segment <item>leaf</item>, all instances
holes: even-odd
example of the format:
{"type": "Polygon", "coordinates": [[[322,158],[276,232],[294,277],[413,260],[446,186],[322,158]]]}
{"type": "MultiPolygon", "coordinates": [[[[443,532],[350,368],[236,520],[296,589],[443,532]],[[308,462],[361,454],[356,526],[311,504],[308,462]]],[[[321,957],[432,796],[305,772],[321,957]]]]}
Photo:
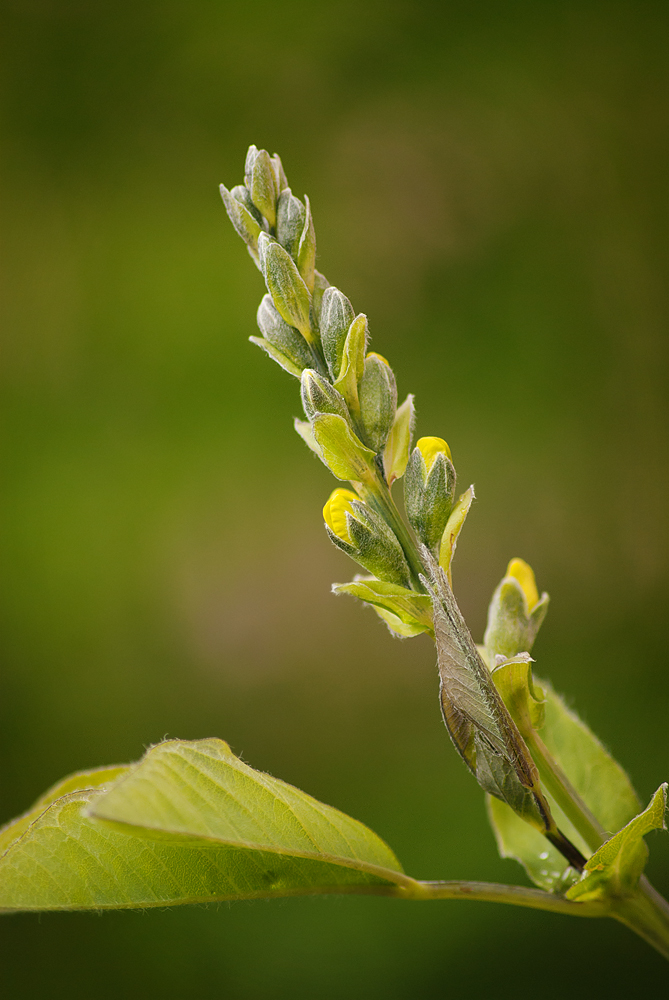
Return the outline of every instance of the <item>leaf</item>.
{"type": "Polygon", "coordinates": [[[55,784],[37,800],[30,810],[10,822],[0,829],[0,853],[4,852],[14,841],[18,839],[33,822],[54,802],[63,796],[81,789],[93,789],[112,782],[129,769],[127,764],[115,766],[104,767],[76,772],[55,784]]]}
{"type": "Polygon", "coordinates": [[[618,897],[628,894],[633,890],[646,865],[649,851],[642,838],[654,829],[666,829],[664,820],[668,785],[664,782],[657,790],[647,808],[633,819],[616,834],[602,845],[587,862],[583,878],[569,889],[567,897],[585,902],[613,896],[618,897]]]}
{"type": "MultiPolygon", "coordinates": [[[[373,606],[377,611],[384,610],[406,628],[399,633],[405,636],[411,636],[426,632],[432,632],[432,622],[431,601],[428,595],[419,594],[407,588],[372,578],[359,577],[350,583],[333,585],[332,589],[335,594],[349,594],[373,606]]],[[[399,631],[392,620],[388,622],[386,615],[382,617],[395,631],[399,631]]]]}
{"type": "Polygon", "coordinates": [[[0,910],[27,910],[143,907],[320,892],[373,891],[372,887],[387,887],[391,895],[398,886],[413,886],[390,849],[367,827],[280,780],[254,770],[238,759],[221,739],[194,741],[169,741],[151,748],[139,762],[126,770],[117,768],[72,777],[51,792],[58,797],[13,824],[11,841],[0,859],[0,910]],[[112,779],[110,784],[95,785],[106,774],[112,779]]]}
{"type": "Polygon", "coordinates": [[[482,660],[468,630],[444,573],[432,558],[428,550],[423,546],[422,553],[427,565],[432,567],[432,580],[425,582],[432,596],[434,628],[440,678],[440,697],[444,721],[454,744],[484,790],[503,800],[540,831],[554,828],[549,807],[540,789],[538,772],[526,746],[495,685],[488,668],[482,660]]]}
{"type": "MultiPolygon", "coordinates": [[[[534,698],[527,694],[527,709],[538,723],[543,713],[543,724],[538,730],[544,743],[583,801],[604,829],[614,834],[639,812],[640,804],[628,776],[584,723],[569,709],[546,681],[539,680],[544,699],[540,701],[536,681],[533,685],[534,698]]],[[[544,889],[560,891],[566,873],[563,857],[544,837],[521,820],[504,803],[488,799],[488,810],[500,853],[504,857],[512,857],[521,863],[534,883],[544,889]]],[[[549,801],[559,829],[587,856],[592,852],[549,794],[549,801]]],[[[505,663],[500,669],[500,680],[508,668],[505,663]]]]}

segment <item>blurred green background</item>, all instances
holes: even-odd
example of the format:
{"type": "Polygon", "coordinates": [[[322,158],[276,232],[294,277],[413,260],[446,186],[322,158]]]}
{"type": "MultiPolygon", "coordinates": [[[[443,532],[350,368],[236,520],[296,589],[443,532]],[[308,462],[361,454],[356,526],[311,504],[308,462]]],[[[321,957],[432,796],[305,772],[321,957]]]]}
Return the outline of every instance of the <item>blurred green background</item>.
{"type": "MultiPolygon", "coordinates": [[[[535,653],[539,664],[628,768],[644,801],[669,774],[669,681],[666,665],[668,437],[668,302],[669,8],[662,2],[341,0],[337,2],[3,0],[1,33],[3,422],[1,819],[21,811],[55,779],[78,768],[134,759],[160,738],[222,736],[252,765],[282,777],[373,826],[416,877],[525,880],[515,862],[498,860],[479,791],[450,746],[439,716],[433,651],[428,640],[394,641],[371,612],[328,591],[354,569],[326,540],[319,511],[333,483],[290,428],[299,407],[295,382],[248,343],[263,283],[222,211],[216,183],[238,184],[250,142],[281,153],[294,192],[311,195],[319,244],[319,268],[370,316],[374,348],[392,360],[401,393],[416,392],[420,433],[446,436],[464,486],[475,481],[478,498],[458,551],[455,587],[475,636],[483,632],[487,602],[511,555],[527,558],[553,601],[535,653]]],[[[638,996],[666,982],[666,963],[618,925],[484,905],[344,898],[296,900],[155,912],[11,917],[0,926],[0,980],[7,998],[62,997],[380,998],[515,997],[520,983],[546,999],[638,996]]],[[[659,834],[650,838],[652,880],[669,892],[669,845],[659,834]]]]}

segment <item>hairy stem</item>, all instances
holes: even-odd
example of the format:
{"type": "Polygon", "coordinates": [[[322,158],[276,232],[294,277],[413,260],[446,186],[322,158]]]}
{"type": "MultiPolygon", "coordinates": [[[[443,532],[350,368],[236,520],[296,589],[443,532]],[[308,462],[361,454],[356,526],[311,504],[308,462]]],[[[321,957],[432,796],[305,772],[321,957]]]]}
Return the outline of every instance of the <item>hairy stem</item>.
{"type": "Polygon", "coordinates": [[[582,799],[534,729],[522,733],[540,773],[541,780],[546,789],[552,796],[587,844],[591,851],[596,851],[606,839],[607,834],[582,799]]]}

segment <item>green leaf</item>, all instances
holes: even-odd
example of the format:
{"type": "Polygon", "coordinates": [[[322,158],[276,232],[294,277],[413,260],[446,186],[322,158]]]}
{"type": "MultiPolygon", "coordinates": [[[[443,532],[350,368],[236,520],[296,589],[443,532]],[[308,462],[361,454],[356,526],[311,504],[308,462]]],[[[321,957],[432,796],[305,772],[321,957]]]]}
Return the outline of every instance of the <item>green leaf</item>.
{"type": "Polygon", "coordinates": [[[27,830],[30,825],[55,801],[65,795],[84,789],[95,789],[112,782],[128,770],[128,765],[117,765],[76,772],[55,784],[37,800],[30,810],[10,822],[0,829],[0,855],[27,830]]]}
{"type": "MultiPolygon", "coordinates": [[[[377,610],[383,610],[389,613],[407,628],[399,634],[410,636],[433,631],[431,607],[431,601],[428,595],[419,594],[407,588],[372,578],[359,577],[350,583],[333,585],[332,589],[335,594],[349,594],[371,605],[377,610]]],[[[386,617],[382,615],[383,619],[396,631],[400,631],[386,617]]]]}
{"type": "Polygon", "coordinates": [[[136,765],[75,776],[50,793],[57,797],[16,822],[0,863],[0,908],[4,911],[140,907],[321,892],[374,891],[373,887],[388,887],[390,894],[415,882],[404,875],[394,853],[367,827],[282,781],[254,770],[237,758],[221,739],[170,741],[152,747],[136,765]],[[112,782],[99,784],[106,773],[112,782]]]}
{"type": "MultiPolygon", "coordinates": [[[[639,812],[640,803],[627,775],[590,730],[565,704],[546,681],[540,680],[541,689],[534,684],[525,694],[527,701],[523,714],[527,711],[538,725],[543,713],[543,724],[538,730],[542,740],[580,797],[603,828],[611,833],[618,831],[639,812]],[[541,702],[540,691],[545,698],[541,702]]],[[[488,799],[488,812],[502,857],[512,857],[521,863],[534,883],[547,890],[560,891],[565,879],[569,877],[563,857],[544,837],[521,820],[504,803],[488,799]]],[[[586,857],[592,852],[549,793],[548,800],[558,826],[586,857]]],[[[515,669],[512,677],[509,673],[508,682],[517,682],[511,696],[518,697],[521,678],[515,669]]],[[[504,664],[494,676],[501,681],[509,668],[504,664]]],[[[524,670],[521,660],[517,665],[522,674],[524,670]]],[[[526,660],[528,672],[531,664],[526,660]]]]}
{"type": "Polygon", "coordinates": [[[664,820],[668,785],[664,782],[657,790],[647,808],[633,819],[616,834],[602,845],[587,862],[583,878],[569,889],[567,897],[581,901],[588,901],[611,897],[619,897],[630,893],[635,887],[646,865],[649,851],[642,838],[654,829],[666,829],[664,820]]]}

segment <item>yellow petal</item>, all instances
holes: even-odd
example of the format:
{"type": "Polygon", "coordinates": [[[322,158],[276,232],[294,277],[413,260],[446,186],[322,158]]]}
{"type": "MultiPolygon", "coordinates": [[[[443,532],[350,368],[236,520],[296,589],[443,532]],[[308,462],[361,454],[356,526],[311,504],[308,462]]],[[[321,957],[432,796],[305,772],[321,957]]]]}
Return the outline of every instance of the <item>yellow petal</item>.
{"type": "Polygon", "coordinates": [[[511,560],[508,566],[506,575],[515,578],[520,585],[527,601],[528,609],[530,613],[539,601],[539,596],[534,573],[531,567],[526,562],[518,558],[511,560]]]}
{"type": "Polygon", "coordinates": [[[451,454],[449,446],[443,438],[429,436],[420,438],[417,442],[416,446],[422,454],[428,473],[429,473],[436,458],[439,453],[444,453],[451,460],[451,454]]]}
{"type": "Polygon", "coordinates": [[[339,488],[334,490],[323,509],[323,516],[326,523],[333,533],[349,544],[353,544],[348,529],[347,514],[354,516],[350,501],[359,499],[355,493],[347,489],[339,488]]]}

